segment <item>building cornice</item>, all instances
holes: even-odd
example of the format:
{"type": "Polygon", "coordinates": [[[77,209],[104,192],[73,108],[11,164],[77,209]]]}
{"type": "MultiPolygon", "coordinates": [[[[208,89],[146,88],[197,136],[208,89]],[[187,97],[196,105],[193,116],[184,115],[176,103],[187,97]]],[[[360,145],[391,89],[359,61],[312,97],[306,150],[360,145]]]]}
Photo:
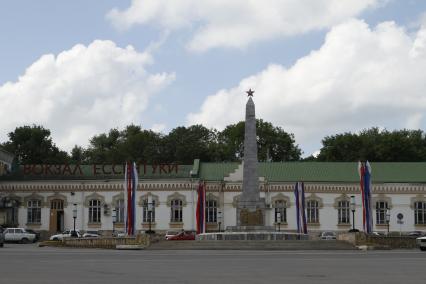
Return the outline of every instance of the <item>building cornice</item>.
{"type": "MultiPolygon", "coordinates": [[[[124,181],[120,180],[87,180],[73,181],[65,180],[63,181],[9,181],[0,182],[0,192],[84,192],[88,191],[93,192],[114,192],[123,190],[124,181]]],[[[154,192],[157,191],[187,191],[196,190],[198,186],[198,181],[189,179],[187,180],[147,180],[139,181],[137,190],[154,192]]],[[[356,194],[360,193],[359,183],[305,183],[305,193],[312,193],[356,194]]],[[[426,194],[426,184],[418,184],[414,183],[408,184],[383,183],[372,185],[372,194],[426,194]]],[[[227,182],[220,181],[206,183],[207,192],[241,192],[242,186],[242,182],[227,182]]],[[[294,183],[270,183],[264,182],[260,184],[260,192],[294,192],[294,183]]]]}

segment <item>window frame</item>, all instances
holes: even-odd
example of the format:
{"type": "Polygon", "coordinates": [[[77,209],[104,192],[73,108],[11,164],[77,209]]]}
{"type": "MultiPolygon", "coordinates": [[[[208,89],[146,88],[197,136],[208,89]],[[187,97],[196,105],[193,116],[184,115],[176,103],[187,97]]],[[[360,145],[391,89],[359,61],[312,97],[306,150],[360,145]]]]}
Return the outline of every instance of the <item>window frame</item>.
{"type": "Polygon", "coordinates": [[[218,202],[217,201],[213,199],[210,199],[206,201],[205,216],[206,223],[216,223],[218,222],[217,217],[218,208],[217,207],[218,202]]]}
{"type": "Polygon", "coordinates": [[[387,212],[389,209],[389,205],[387,201],[383,200],[380,200],[376,201],[376,225],[387,225],[386,216],[387,212]]]}
{"type": "Polygon", "coordinates": [[[348,225],[351,223],[350,220],[350,201],[348,200],[339,200],[337,204],[338,216],[338,224],[344,225],[348,225]]]}
{"type": "Polygon", "coordinates": [[[317,200],[312,199],[306,201],[306,219],[308,224],[319,224],[319,201],[317,200]]]}
{"type": "Polygon", "coordinates": [[[125,201],[122,197],[122,199],[118,199],[116,202],[116,208],[115,206],[116,214],[116,223],[124,223],[125,221],[125,201]]]}
{"type": "Polygon", "coordinates": [[[414,204],[414,224],[417,225],[426,225],[426,201],[415,201],[414,204]],[[421,206],[417,206],[420,204],[421,204],[421,206]],[[419,219],[423,219],[421,220],[419,222],[419,219]],[[420,216],[421,218],[418,217],[420,216]],[[422,208],[419,208],[420,207],[422,208]]]}
{"type": "Polygon", "coordinates": [[[172,199],[170,202],[171,211],[170,222],[173,223],[182,223],[183,221],[183,200],[181,199],[172,199]]]}
{"type": "Polygon", "coordinates": [[[274,209],[275,207],[274,214],[274,219],[275,223],[278,223],[277,214],[278,213],[280,213],[280,223],[287,223],[287,211],[286,213],[287,207],[287,201],[285,200],[280,199],[274,201],[274,209]]]}
{"type": "Polygon", "coordinates": [[[96,224],[102,223],[101,222],[101,208],[102,204],[101,200],[97,199],[90,199],[89,201],[88,214],[89,212],[88,217],[89,223],[96,224]]]}
{"type": "Polygon", "coordinates": [[[31,199],[27,201],[27,224],[41,224],[41,200],[37,199],[31,199]]]}

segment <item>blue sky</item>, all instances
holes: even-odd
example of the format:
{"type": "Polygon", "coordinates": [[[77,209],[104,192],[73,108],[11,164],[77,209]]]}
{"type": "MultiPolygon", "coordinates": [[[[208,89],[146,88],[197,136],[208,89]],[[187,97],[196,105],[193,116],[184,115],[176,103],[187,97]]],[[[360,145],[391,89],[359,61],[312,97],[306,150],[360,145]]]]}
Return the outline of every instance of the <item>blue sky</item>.
{"type": "Polygon", "coordinates": [[[310,0],[292,1],[284,0],[222,1],[169,1],[165,0],[103,1],[14,1],[0,1],[0,141],[6,141],[8,132],[24,124],[40,124],[50,129],[56,143],[68,151],[76,144],[86,146],[90,137],[115,127],[121,128],[130,123],[166,133],[177,126],[198,123],[219,129],[243,119],[246,88],[254,88],[258,116],[294,134],[306,156],[320,148],[323,136],[377,126],[388,129],[425,128],[423,116],[426,105],[422,91],[426,77],[420,71],[426,67],[426,19],[426,1],[404,0],[310,0]]]}

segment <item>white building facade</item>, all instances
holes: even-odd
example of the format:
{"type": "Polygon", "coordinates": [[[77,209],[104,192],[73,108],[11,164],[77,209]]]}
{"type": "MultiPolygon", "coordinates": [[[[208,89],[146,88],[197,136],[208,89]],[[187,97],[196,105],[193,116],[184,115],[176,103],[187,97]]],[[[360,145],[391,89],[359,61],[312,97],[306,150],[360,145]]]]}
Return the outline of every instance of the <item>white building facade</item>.
{"type": "MultiPolygon", "coordinates": [[[[75,221],[75,228],[83,231],[98,230],[105,234],[110,234],[113,230],[124,231],[124,179],[121,172],[122,166],[106,165],[66,166],[34,165],[23,165],[15,173],[3,175],[0,179],[0,225],[25,227],[42,232],[47,235],[66,229],[72,229],[75,221]]],[[[159,233],[169,230],[192,230],[196,228],[195,219],[197,188],[200,182],[206,182],[206,213],[207,231],[223,230],[230,226],[235,226],[237,221],[236,208],[242,185],[242,166],[235,163],[201,163],[196,160],[193,165],[160,165],[139,165],[139,181],[137,191],[136,228],[139,232],[151,229],[159,233]],[[148,200],[153,200],[152,213],[148,214],[148,200]]],[[[303,181],[305,188],[305,205],[309,233],[315,234],[321,231],[347,231],[353,227],[362,231],[362,202],[356,163],[259,163],[260,191],[267,204],[265,225],[274,226],[281,231],[296,231],[296,213],[294,193],[294,186],[297,181],[303,181]],[[351,210],[350,196],[355,196],[356,205],[354,217],[351,210]]],[[[373,221],[375,231],[407,232],[417,230],[426,231],[426,167],[426,163],[372,163],[373,221]]]]}

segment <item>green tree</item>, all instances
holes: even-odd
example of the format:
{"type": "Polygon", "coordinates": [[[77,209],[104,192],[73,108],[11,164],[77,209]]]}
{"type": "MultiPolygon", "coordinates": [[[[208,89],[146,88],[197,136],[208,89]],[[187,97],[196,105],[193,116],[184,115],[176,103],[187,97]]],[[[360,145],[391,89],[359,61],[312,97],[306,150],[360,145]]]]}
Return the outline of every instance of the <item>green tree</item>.
{"type": "Polygon", "coordinates": [[[50,130],[46,129],[41,126],[34,125],[32,126],[26,126],[18,127],[12,132],[8,133],[9,140],[2,145],[8,152],[14,153],[19,163],[26,164],[61,164],[68,163],[70,159],[69,155],[64,151],[62,151],[53,143],[50,130]]]}
{"type": "MultiPolygon", "coordinates": [[[[293,134],[289,134],[280,127],[275,127],[270,123],[257,118],[256,122],[256,126],[258,149],[258,157],[259,161],[295,161],[300,159],[301,151],[295,143],[294,136],[293,134]]],[[[221,147],[223,153],[222,157],[224,161],[237,161],[241,160],[244,154],[244,144],[245,122],[242,121],[236,124],[227,126],[219,135],[219,144],[221,147]]]]}
{"type": "Polygon", "coordinates": [[[168,160],[168,162],[174,162],[188,164],[192,164],[194,159],[200,159],[203,161],[210,161],[215,160],[214,153],[218,154],[216,144],[217,136],[215,130],[210,130],[201,125],[193,125],[188,127],[178,127],[172,130],[168,135],[164,137],[164,159],[168,160]]]}
{"type": "Polygon", "coordinates": [[[322,141],[323,146],[317,158],[320,161],[334,161],[338,162],[349,161],[368,160],[378,162],[413,162],[426,160],[426,144],[425,133],[421,130],[395,130],[393,131],[383,130],[376,127],[364,130],[358,134],[354,133],[347,133],[330,136],[325,137],[322,141]]]}
{"type": "Polygon", "coordinates": [[[81,146],[75,145],[71,151],[70,163],[75,164],[84,164],[88,163],[88,160],[86,151],[81,146]]]}
{"type": "Polygon", "coordinates": [[[108,134],[103,133],[95,136],[90,140],[90,145],[86,152],[87,153],[88,161],[92,163],[123,163],[126,161],[162,162],[163,158],[161,154],[162,150],[162,137],[161,135],[150,130],[142,130],[140,126],[130,125],[121,131],[115,129],[111,129],[108,134]]]}

